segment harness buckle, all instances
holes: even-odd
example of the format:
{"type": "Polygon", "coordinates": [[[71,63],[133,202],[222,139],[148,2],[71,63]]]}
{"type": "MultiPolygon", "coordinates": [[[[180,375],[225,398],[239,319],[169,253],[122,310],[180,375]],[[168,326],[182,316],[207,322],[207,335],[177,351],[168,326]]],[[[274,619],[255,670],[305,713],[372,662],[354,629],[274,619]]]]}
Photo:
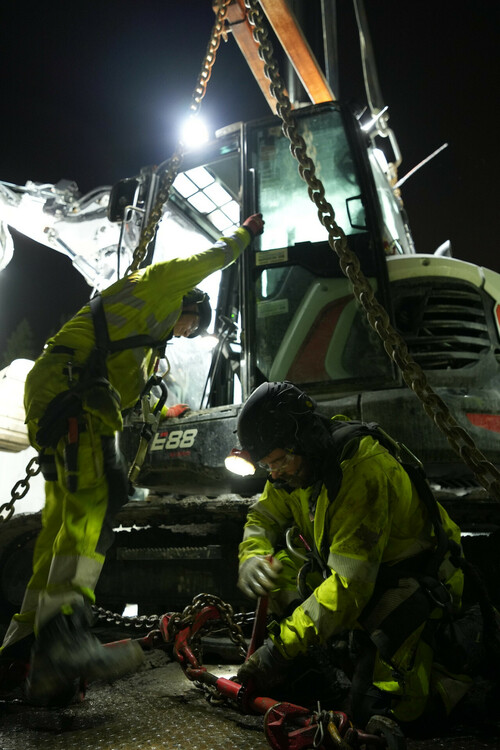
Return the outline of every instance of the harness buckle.
{"type": "Polygon", "coordinates": [[[446,587],[444,583],[433,578],[425,577],[420,579],[420,583],[433,603],[437,606],[443,609],[449,608],[452,602],[452,598],[450,590],[446,587]]]}

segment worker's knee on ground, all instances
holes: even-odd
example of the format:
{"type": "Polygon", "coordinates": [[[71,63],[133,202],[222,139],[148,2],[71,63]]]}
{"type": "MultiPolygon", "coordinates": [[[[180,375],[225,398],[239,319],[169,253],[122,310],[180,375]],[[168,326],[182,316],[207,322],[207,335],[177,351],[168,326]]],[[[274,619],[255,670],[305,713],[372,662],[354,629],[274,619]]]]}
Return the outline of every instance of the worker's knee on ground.
{"type": "Polygon", "coordinates": [[[362,688],[360,684],[357,689],[352,688],[351,695],[351,714],[354,725],[359,728],[365,728],[370,718],[375,715],[392,716],[390,695],[379,689],[369,682],[362,688]]]}

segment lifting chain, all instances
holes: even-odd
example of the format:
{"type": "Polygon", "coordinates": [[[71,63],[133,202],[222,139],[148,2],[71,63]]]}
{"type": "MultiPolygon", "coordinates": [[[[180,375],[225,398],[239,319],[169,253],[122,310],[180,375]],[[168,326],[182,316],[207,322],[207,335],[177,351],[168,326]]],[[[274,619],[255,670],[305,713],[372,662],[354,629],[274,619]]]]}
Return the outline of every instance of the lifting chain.
{"type": "MultiPolygon", "coordinates": [[[[137,270],[145,258],[148,246],[154,236],[163,213],[163,207],[168,200],[172,184],[176,177],[183,159],[185,145],[180,139],[176,148],[166,165],[160,176],[160,183],[157,196],[146,225],[142,230],[138,245],[134,252],[132,261],[126,272],[127,275],[137,270]]],[[[217,4],[216,17],[197,84],[193,92],[190,110],[193,117],[198,114],[202,100],[205,96],[207,85],[210,79],[221,37],[226,35],[224,27],[228,6],[231,0],[220,0],[217,4]]]]}
{"type": "MultiPolygon", "coordinates": [[[[168,629],[172,642],[178,632],[194,622],[196,615],[206,607],[212,606],[218,610],[220,617],[220,621],[208,621],[203,628],[204,632],[213,632],[222,628],[226,629],[232,642],[239,647],[240,653],[243,658],[246,654],[247,646],[241,627],[236,620],[232,606],[213,594],[201,593],[194,597],[192,603],[185,608],[182,613],[172,613],[170,616],[168,629]]],[[[200,641],[201,631],[195,636],[196,640],[200,641]]]]}
{"type": "MultiPolygon", "coordinates": [[[[212,632],[226,628],[229,632],[231,640],[237,645],[246,650],[246,644],[242,632],[243,625],[251,626],[254,620],[255,613],[234,613],[232,607],[214,595],[208,594],[200,594],[181,612],[168,613],[169,621],[169,631],[174,637],[181,630],[193,622],[194,616],[200,609],[210,604],[216,606],[222,614],[222,625],[213,620],[208,624],[212,632]]],[[[114,626],[141,631],[158,628],[163,615],[142,615],[134,617],[124,616],[109,610],[93,605],[92,610],[97,619],[95,624],[105,626],[114,626]]]]}
{"type": "Polygon", "coordinates": [[[14,506],[16,501],[21,499],[26,495],[30,488],[29,479],[37,475],[41,470],[38,456],[34,456],[27,465],[26,470],[26,477],[15,484],[11,491],[11,501],[0,506],[0,523],[7,521],[11,518],[14,512],[14,506]]]}
{"type": "MultiPolygon", "coordinates": [[[[246,656],[248,648],[241,628],[233,611],[232,606],[213,594],[202,593],[194,597],[192,604],[187,606],[181,614],[175,613],[170,615],[168,627],[168,634],[171,642],[173,643],[177,634],[182,630],[195,622],[196,616],[207,607],[216,607],[221,620],[207,620],[197,632],[189,638],[189,645],[200,667],[202,666],[202,635],[226,629],[231,640],[238,648],[239,654],[243,660],[246,656]]],[[[199,688],[204,692],[207,699],[210,703],[219,705],[231,703],[229,699],[220,695],[214,686],[195,681],[199,688]]]]}
{"type": "MultiPolygon", "coordinates": [[[[235,615],[232,606],[213,594],[201,593],[194,597],[192,603],[181,612],[168,613],[168,629],[169,643],[173,644],[177,634],[194,623],[197,615],[206,607],[215,607],[219,613],[220,619],[207,621],[195,636],[191,638],[190,644],[200,663],[199,653],[202,634],[212,633],[222,630],[226,630],[231,640],[238,648],[241,656],[245,657],[247,650],[247,646],[241,626],[246,622],[251,622],[254,613],[235,615]]],[[[93,605],[92,610],[97,619],[95,625],[123,627],[128,630],[140,631],[158,629],[163,616],[155,615],[131,617],[126,617],[93,605]]]]}
{"type": "Polygon", "coordinates": [[[140,631],[154,629],[159,627],[160,616],[156,615],[143,615],[134,617],[124,616],[98,606],[92,605],[92,611],[96,618],[95,625],[106,626],[111,626],[122,627],[128,630],[133,630],[140,631]]]}
{"type": "Polygon", "coordinates": [[[500,472],[480,451],[467,431],[458,424],[444,402],[432,389],[422,369],[412,358],[404,340],[392,326],[387,312],[375,297],[369,282],[362,272],[357,256],[349,249],[345,233],[336,223],[334,209],[326,199],[324,186],[316,174],[315,165],[307,153],[305,141],[298,132],[297,124],[291,112],[291,104],[282,82],[257,0],[245,0],[248,19],[253,29],[253,36],[259,46],[259,55],[264,63],[265,76],[270,80],[270,92],[277,102],[276,110],[282,121],[282,130],[290,142],[290,150],[297,161],[299,174],[306,183],[310,199],[317,207],[319,220],[327,230],[329,243],[338,256],[343,273],[351,282],[355,296],[365,311],[370,325],[380,337],[388,355],[398,366],[407,385],[416,393],[429,417],[433,419],[436,425],[446,436],[452,448],[471,469],[480,483],[494,499],[500,501],[500,472]]]}

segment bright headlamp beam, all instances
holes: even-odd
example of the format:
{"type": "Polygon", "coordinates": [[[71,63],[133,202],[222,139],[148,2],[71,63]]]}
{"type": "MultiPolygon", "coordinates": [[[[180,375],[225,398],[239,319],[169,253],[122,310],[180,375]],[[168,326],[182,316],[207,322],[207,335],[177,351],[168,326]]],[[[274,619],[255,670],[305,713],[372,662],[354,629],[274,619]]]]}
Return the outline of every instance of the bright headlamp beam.
{"type": "Polygon", "coordinates": [[[244,458],[240,455],[236,455],[232,453],[225,458],[225,468],[231,472],[240,476],[250,476],[255,474],[255,466],[249,461],[244,458]]]}

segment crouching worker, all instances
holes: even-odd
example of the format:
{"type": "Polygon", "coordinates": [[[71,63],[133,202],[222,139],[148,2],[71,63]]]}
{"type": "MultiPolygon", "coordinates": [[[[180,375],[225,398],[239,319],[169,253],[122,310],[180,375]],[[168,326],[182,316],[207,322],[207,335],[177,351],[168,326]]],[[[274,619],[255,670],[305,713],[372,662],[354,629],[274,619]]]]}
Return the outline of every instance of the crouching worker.
{"type": "Polygon", "coordinates": [[[173,336],[193,337],[205,329],[211,319],[208,298],[195,286],[208,275],[231,264],[264,228],[261,214],[247,218],[243,225],[205,251],[187,258],[156,263],[121,279],[90,301],[49,341],[28,376],[25,389],[26,418],[31,443],[39,452],[42,471],[46,482],[46,501],[42,516],[42,528],[35,545],[32,572],[19,613],[13,616],[0,652],[0,666],[6,675],[10,663],[23,658],[30,663],[27,685],[27,698],[41,705],[62,705],[70,699],[79,680],[112,680],[139,667],[143,652],[135,641],[106,649],[91,632],[89,616],[96,586],[112,537],[112,518],[128,498],[127,472],[115,438],[123,428],[122,413],[136,404],[167,341],[173,336]]]}
{"type": "MultiPolygon", "coordinates": [[[[406,725],[438,707],[444,717],[465,693],[471,678],[462,673],[466,660],[446,658],[446,631],[460,612],[463,578],[459,529],[435,500],[415,458],[377,427],[336,417],[332,420],[320,415],[310,397],[289,382],[261,384],[244,404],[237,424],[242,453],[269,472],[261,498],[250,508],[239,550],[239,588],[250,597],[269,596],[269,606],[276,619],[268,628],[269,638],[239,669],[237,679],[245,684],[249,680],[263,695],[272,695],[272,687],[295,677],[294,665],[310,652],[346,634],[351,645],[350,714],[357,728],[364,728],[372,715],[384,715],[406,725]],[[304,569],[284,543],[288,528],[295,527],[304,540],[308,561],[304,569]]],[[[456,649],[448,648],[448,654],[456,655],[456,649]]]]}

